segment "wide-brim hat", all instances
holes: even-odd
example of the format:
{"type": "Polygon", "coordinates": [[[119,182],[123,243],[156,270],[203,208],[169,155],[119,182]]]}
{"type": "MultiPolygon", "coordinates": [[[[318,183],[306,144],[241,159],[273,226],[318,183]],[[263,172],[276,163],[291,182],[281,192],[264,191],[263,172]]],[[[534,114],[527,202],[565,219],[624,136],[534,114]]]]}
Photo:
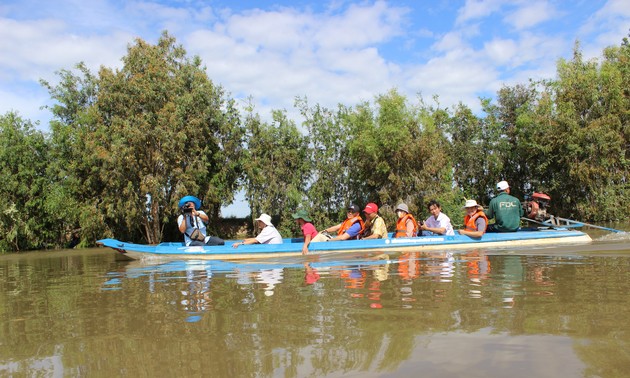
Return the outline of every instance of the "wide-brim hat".
{"type": "Polygon", "coordinates": [[[268,226],[273,226],[272,222],[271,221],[271,216],[263,213],[259,217],[254,220],[259,221],[261,221],[268,226]]]}
{"type": "Polygon", "coordinates": [[[308,222],[312,222],[312,220],[308,214],[305,210],[299,210],[291,216],[295,219],[303,219],[303,220],[308,222]]]}
{"type": "Polygon", "coordinates": [[[406,211],[404,212],[409,213],[409,209],[407,205],[405,203],[401,203],[397,205],[396,210],[396,211],[399,210],[406,211]]]}
{"type": "Polygon", "coordinates": [[[188,202],[191,202],[195,204],[195,208],[198,209],[201,207],[201,200],[198,198],[194,196],[184,196],[184,197],[180,199],[179,204],[180,209],[183,206],[188,202]]]}
{"type": "Polygon", "coordinates": [[[466,200],[465,205],[461,208],[479,207],[479,206],[475,200],[466,200]]]}

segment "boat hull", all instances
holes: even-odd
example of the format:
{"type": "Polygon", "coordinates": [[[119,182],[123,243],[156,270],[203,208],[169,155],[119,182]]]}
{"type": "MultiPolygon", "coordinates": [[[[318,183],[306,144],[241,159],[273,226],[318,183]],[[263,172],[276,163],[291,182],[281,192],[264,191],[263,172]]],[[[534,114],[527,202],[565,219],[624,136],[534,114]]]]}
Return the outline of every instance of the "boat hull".
{"type": "MultiPolygon", "coordinates": [[[[584,244],[592,241],[588,234],[579,231],[550,229],[535,231],[522,231],[510,233],[488,233],[480,238],[473,238],[457,234],[453,236],[428,236],[408,238],[396,238],[330,242],[310,243],[308,255],[355,252],[402,252],[439,251],[463,249],[486,248],[515,248],[531,246],[578,244],[584,244]]],[[[184,246],[180,243],[161,243],[157,245],[146,245],[123,242],[113,239],[98,240],[98,244],[115,249],[118,253],[118,258],[124,260],[133,260],[153,257],[163,258],[228,260],[272,259],[281,257],[301,256],[302,239],[285,239],[283,244],[263,244],[243,245],[233,249],[232,244],[238,240],[229,241],[223,246],[184,246]]]]}

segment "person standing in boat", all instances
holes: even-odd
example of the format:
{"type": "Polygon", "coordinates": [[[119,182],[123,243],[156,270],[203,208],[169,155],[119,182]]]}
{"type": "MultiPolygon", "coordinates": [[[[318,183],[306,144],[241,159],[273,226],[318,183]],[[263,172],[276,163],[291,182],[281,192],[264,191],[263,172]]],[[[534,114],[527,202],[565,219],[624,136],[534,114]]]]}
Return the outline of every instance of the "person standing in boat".
{"type": "Polygon", "coordinates": [[[295,213],[292,216],[300,227],[304,237],[304,241],[302,249],[302,254],[304,255],[308,253],[308,246],[318,234],[318,232],[312,223],[311,224],[312,220],[308,214],[305,210],[300,210],[295,213]]]}
{"type": "Polygon", "coordinates": [[[404,203],[399,203],[396,208],[396,213],[398,217],[394,237],[398,238],[401,237],[413,237],[417,236],[418,231],[419,227],[417,222],[411,213],[410,215],[408,206],[404,203]]]}
{"type": "Polygon", "coordinates": [[[435,235],[454,235],[454,230],[449,217],[445,214],[441,212],[441,206],[439,202],[435,200],[431,200],[427,205],[427,208],[431,214],[426,220],[425,222],[420,225],[422,231],[422,235],[426,236],[435,235]]]}
{"type": "Polygon", "coordinates": [[[184,244],[187,246],[202,246],[207,245],[209,246],[224,245],[223,239],[217,237],[207,236],[206,224],[209,220],[208,215],[203,210],[198,210],[201,206],[201,200],[194,196],[186,196],[179,200],[179,205],[181,212],[177,220],[179,230],[184,236],[184,244]]]}
{"type": "Polygon", "coordinates": [[[236,248],[240,245],[249,244],[282,244],[283,242],[282,237],[274,226],[271,221],[271,216],[263,213],[260,217],[255,219],[257,223],[257,227],[261,230],[259,234],[254,238],[248,238],[243,240],[242,242],[234,243],[232,247],[236,248]]]}
{"type": "Polygon", "coordinates": [[[464,218],[464,226],[465,228],[459,231],[460,234],[475,238],[481,238],[486,231],[488,223],[488,220],[482,208],[477,203],[475,200],[466,200],[465,204],[463,208],[466,210],[466,214],[464,218]]]}
{"type": "Polygon", "coordinates": [[[510,195],[510,188],[507,181],[500,181],[496,187],[499,194],[490,201],[489,207],[486,215],[488,219],[495,219],[495,223],[488,226],[487,232],[516,232],[520,226],[520,219],[523,215],[524,211],[519,199],[510,195]]]}
{"type": "Polygon", "coordinates": [[[360,211],[358,206],[352,203],[347,209],[347,218],[342,223],[325,229],[324,232],[318,234],[311,242],[333,241],[352,240],[357,240],[364,228],[364,222],[360,215],[360,211]],[[332,238],[327,237],[326,234],[333,232],[337,232],[337,236],[332,238]]]}
{"type": "Polygon", "coordinates": [[[368,203],[363,211],[366,215],[366,219],[365,228],[362,234],[361,239],[383,239],[388,237],[387,229],[383,218],[378,215],[378,206],[374,203],[368,203]]]}

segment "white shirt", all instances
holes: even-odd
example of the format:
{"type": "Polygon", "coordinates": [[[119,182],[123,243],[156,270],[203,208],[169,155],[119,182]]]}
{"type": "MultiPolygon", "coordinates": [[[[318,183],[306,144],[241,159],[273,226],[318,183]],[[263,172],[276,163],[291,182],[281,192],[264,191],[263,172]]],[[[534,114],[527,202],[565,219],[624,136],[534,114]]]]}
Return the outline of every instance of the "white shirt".
{"type": "MultiPolygon", "coordinates": [[[[443,213],[440,212],[437,218],[430,216],[425,222],[426,226],[430,228],[445,228],[445,235],[454,235],[454,230],[450,222],[450,218],[443,213]]],[[[421,235],[434,235],[434,233],[427,231],[423,231],[421,235]]]]}
{"type": "MultiPolygon", "coordinates": [[[[189,236],[193,233],[194,228],[199,228],[200,232],[205,236],[205,242],[209,239],[206,232],[206,224],[198,217],[200,216],[194,217],[191,215],[186,215],[187,219],[187,227],[184,235],[185,245],[188,246],[192,241],[189,236]]],[[[179,215],[177,222],[179,227],[184,220],[184,214],[179,215]]],[[[204,211],[198,210],[198,214],[206,214],[204,211]]]]}
{"type": "Polygon", "coordinates": [[[267,225],[259,234],[255,239],[261,244],[282,244],[283,242],[282,237],[275,227],[267,225]]]}

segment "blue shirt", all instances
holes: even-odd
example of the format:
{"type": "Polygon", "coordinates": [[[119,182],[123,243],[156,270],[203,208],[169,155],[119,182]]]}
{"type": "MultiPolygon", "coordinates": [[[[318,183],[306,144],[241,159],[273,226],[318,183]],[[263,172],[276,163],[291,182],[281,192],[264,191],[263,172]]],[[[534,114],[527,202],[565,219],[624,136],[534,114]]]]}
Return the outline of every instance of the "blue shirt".
{"type": "Polygon", "coordinates": [[[357,236],[361,230],[361,226],[359,222],[355,222],[349,229],[345,231],[351,238],[353,238],[357,236]]]}

